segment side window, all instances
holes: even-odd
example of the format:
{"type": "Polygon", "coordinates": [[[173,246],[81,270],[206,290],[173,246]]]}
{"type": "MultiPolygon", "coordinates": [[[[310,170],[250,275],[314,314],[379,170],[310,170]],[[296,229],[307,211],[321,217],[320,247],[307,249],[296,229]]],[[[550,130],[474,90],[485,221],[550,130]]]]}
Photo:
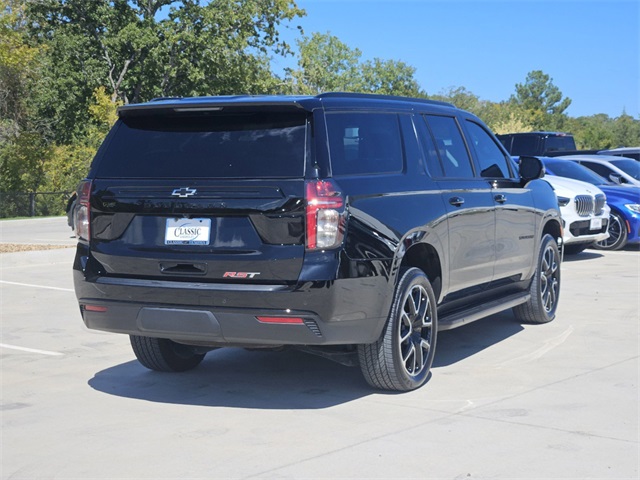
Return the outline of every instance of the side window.
{"type": "Polygon", "coordinates": [[[443,176],[443,170],[441,165],[433,138],[425,122],[418,117],[416,117],[416,129],[426,157],[426,165],[429,174],[434,177],[439,177],[443,176]]]}
{"type": "Polygon", "coordinates": [[[340,175],[381,174],[402,172],[404,167],[403,154],[398,119],[396,114],[376,113],[328,113],[326,116],[333,175],[340,175]]]}
{"type": "Polygon", "coordinates": [[[480,168],[480,176],[488,178],[507,178],[511,177],[510,171],[508,165],[508,160],[491,136],[479,125],[468,120],[466,123],[469,134],[469,143],[473,145],[480,168]]]}
{"type": "Polygon", "coordinates": [[[602,176],[608,180],[609,176],[612,172],[612,170],[606,166],[601,164],[589,162],[580,162],[581,164],[602,176]]]}
{"type": "Polygon", "coordinates": [[[434,138],[436,148],[446,177],[461,178],[467,178],[474,177],[474,173],[464,140],[457,123],[454,117],[439,116],[433,115],[424,115],[429,126],[434,138]]]}

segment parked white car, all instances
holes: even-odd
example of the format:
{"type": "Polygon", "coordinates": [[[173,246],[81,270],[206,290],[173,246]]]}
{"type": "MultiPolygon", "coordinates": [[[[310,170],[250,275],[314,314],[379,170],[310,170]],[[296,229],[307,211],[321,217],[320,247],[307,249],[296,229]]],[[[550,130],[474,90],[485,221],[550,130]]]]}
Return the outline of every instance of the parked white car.
{"type": "Polygon", "coordinates": [[[564,234],[563,232],[564,252],[569,255],[579,253],[594,243],[607,239],[609,235],[607,228],[609,219],[610,209],[606,202],[606,196],[599,188],[589,183],[558,176],[547,175],[543,178],[552,186],[557,196],[563,222],[564,234]]]}
{"type": "Polygon", "coordinates": [[[558,156],[557,158],[570,160],[578,163],[592,170],[607,180],[620,185],[630,185],[640,187],[640,162],[630,158],[615,156],[599,155],[576,155],[558,156]]]}

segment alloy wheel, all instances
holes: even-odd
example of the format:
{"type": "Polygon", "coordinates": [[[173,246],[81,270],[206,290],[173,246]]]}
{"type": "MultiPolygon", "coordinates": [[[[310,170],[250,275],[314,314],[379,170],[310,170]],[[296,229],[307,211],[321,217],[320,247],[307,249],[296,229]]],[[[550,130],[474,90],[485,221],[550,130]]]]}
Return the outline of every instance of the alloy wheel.
{"type": "Polygon", "coordinates": [[[433,321],[432,323],[433,309],[427,293],[422,285],[414,285],[406,294],[403,300],[400,320],[398,324],[398,335],[399,349],[403,366],[406,372],[411,376],[417,376],[423,371],[427,363],[432,345],[433,321]]]}
{"type": "Polygon", "coordinates": [[[541,273],[540,278],[541,286],[540,291],[543,305],[546,312],[552,311],[556,304],[559,291],[559,278],[560,272],[558,260],[556,256],[555,251],[551,246],[547,246],[544,253],[541,264],[541,273]]]}

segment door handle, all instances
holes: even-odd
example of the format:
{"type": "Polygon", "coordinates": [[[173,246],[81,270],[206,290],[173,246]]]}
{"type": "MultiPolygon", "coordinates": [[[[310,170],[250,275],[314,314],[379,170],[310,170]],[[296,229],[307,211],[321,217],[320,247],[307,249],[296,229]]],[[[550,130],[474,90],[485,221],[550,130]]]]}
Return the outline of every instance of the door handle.
{"type": "Polygon", "coordinates": [[[452,197],[449,199],[449,203],[454,206],[459,207],[463,205],[464,203],[464,198],[460,197],[452,197]]]}
{"type": "Polygon", "coordinates": [[[497,194],[494,196],[494,200],[499,203],[504,203],[507,201],[507,197],[503,194],[497,194]]]}

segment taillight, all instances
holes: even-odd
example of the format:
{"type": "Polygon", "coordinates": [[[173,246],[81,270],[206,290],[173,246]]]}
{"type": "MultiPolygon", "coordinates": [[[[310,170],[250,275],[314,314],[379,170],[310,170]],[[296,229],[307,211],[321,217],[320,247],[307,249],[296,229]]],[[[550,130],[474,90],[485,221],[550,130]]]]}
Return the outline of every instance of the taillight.
{"type": "Polygon", "coordinates": [[[341,244],[344,233],[344,199],[336,183],[332,179],[308,181],[306,185],[306,246],[309,250],[333,248],[341,244]]]}
{"type": "Polygon", "coordinates": [[[92,186],[92,182],[89,180],[83,180],[78,187],[78,196],[75,209],[74,216],[76,237],[79,239],[90,240],[90,199],[92,186]]]}

